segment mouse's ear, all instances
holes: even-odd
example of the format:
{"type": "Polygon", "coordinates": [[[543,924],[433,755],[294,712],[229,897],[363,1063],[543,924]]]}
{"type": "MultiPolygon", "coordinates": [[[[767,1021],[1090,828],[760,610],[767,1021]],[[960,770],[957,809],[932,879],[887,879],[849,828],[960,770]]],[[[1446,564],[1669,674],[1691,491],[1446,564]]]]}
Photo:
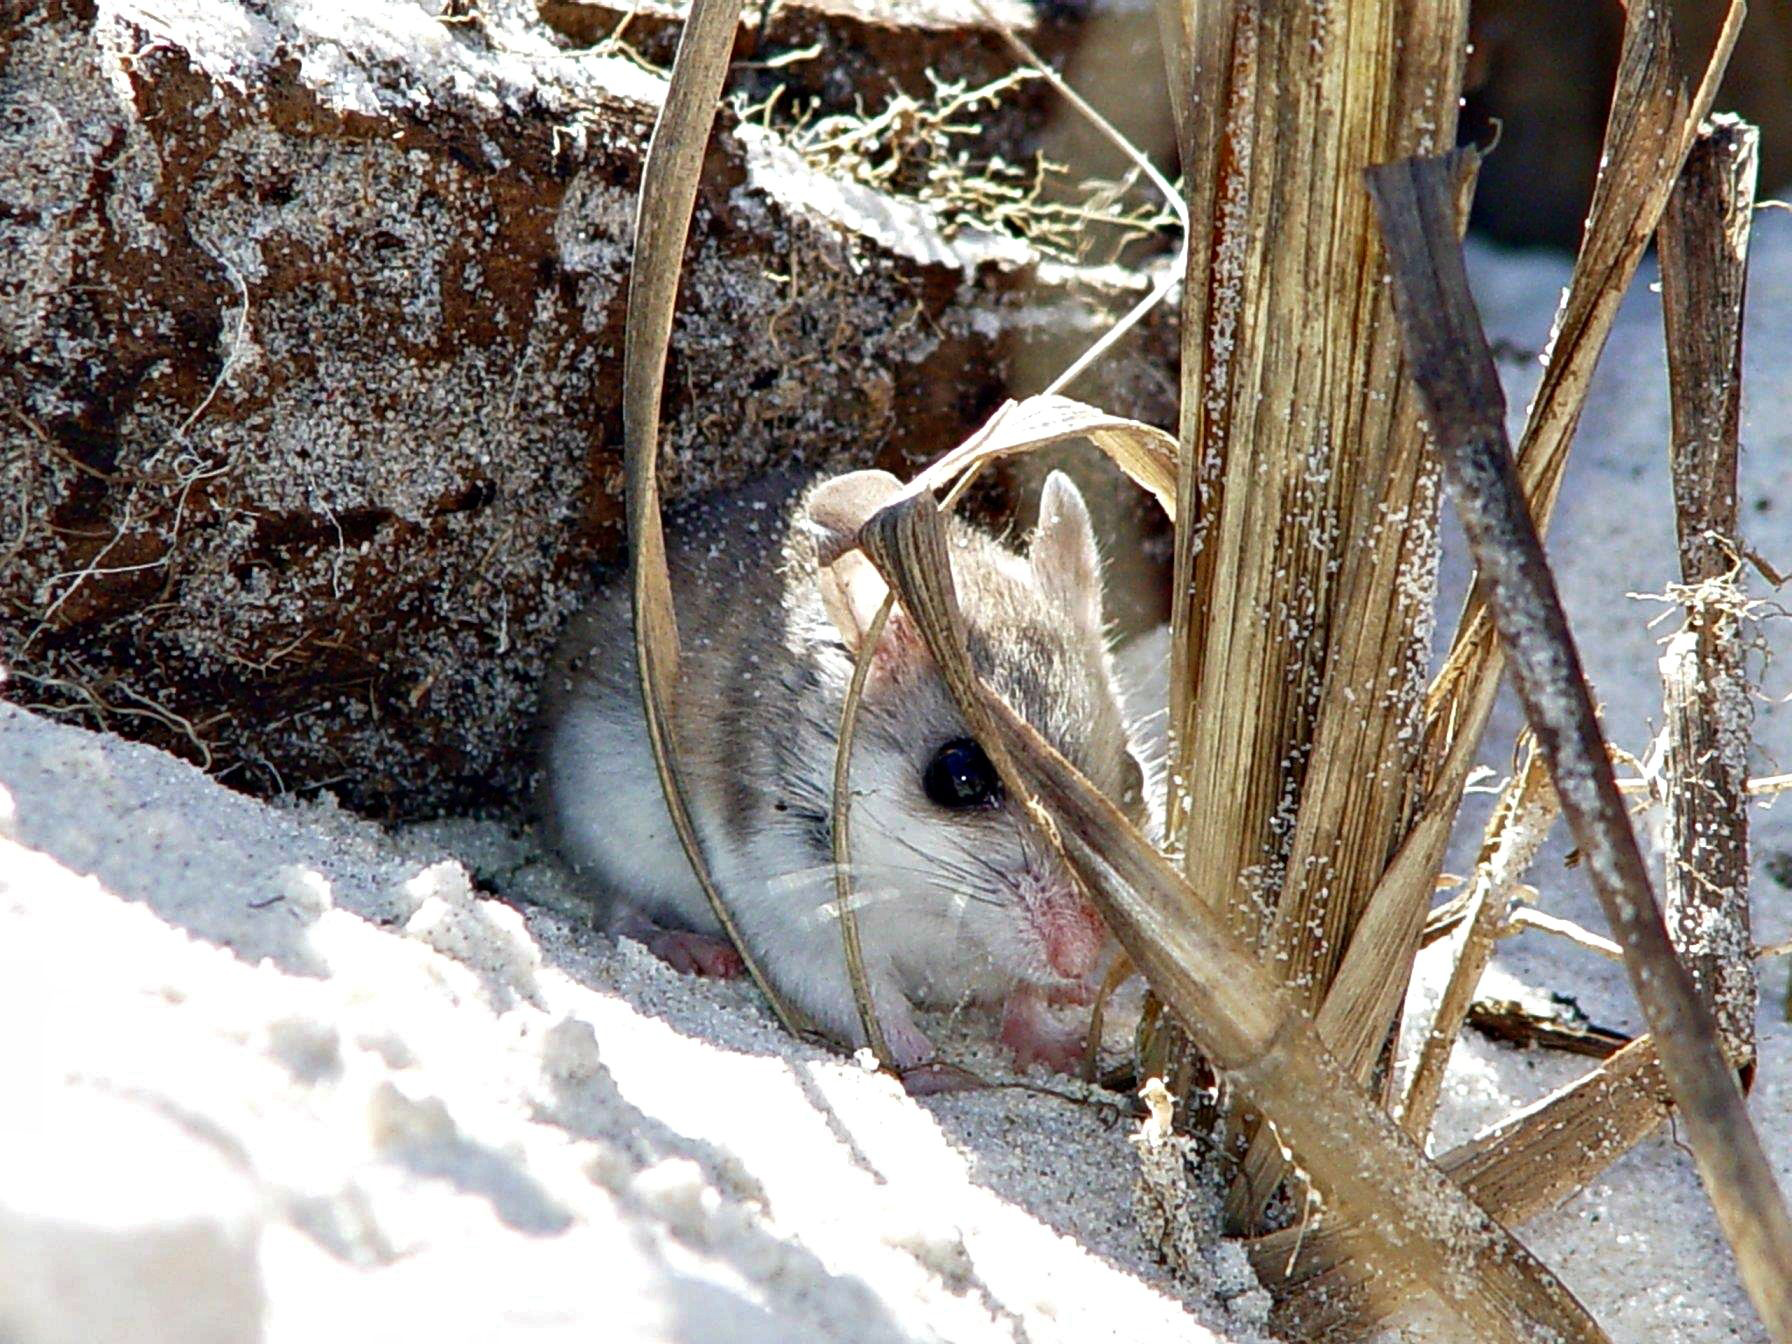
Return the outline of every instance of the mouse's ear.
{"type": "Polygon", "coordinates": [[[1041,494],[1038,525],[1029,550],[1029,561],[1036,580],[1044,591],[1074,615],[1098,628],[1101,623],[1101,564],[1091,519],[1080,491],[1065,472],[1052,471],[1041,494]]]}
{"type": "Polygon", "coordinates": [[[825,608],[847,648],[856,655],[866,632],[889,590],[869,560],[856,547],[857,532],[872,515],[903,490],[901,481],[885,471],[865,470],[840,475],[817,486],[805,499],[805,508],[816,543],[818,567],[817,581],[825,608]]]}

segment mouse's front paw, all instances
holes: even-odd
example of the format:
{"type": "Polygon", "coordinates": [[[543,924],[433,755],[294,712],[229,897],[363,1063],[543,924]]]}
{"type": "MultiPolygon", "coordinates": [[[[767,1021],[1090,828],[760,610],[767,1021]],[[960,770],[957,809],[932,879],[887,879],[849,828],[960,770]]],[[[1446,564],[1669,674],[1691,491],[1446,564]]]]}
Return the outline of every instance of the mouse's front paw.
{"type": "Polygon", "coordinates": [[[962,1069],[938,1060],[936,1049],[930,1039],[905,1013],[892,1014],[886,1011],[879,1014],[880,1024],[891,1065],[910,1095],[925,1096],[966,1089],[980,1085],[980,1081],[962,1069]]]}
{"type": "Polygon", "coordinates": [[[883,1035],[893,1063],[898,1070],[906,1070],[933,1060],[938,1052],[926,1034],[904,1014],[898,1015],[880,1012],[879,1017],[883,1035]]]}
{"type": "Polygon", "coordinates": [[[1076,1075],[1080,1070],[1087,1048],[1087,1023],[1065,1024],[1048,1008],[1046,995],[1033,986],[1020,986],[1010,993],[1004,1006],[1000,1040],[1012,1050],[1017,1070],[1024,1070],[1037,1062],[1056,1072],[1076,1075]]]}
{"type": "Polygon", "coordinates": [[[678,971],[688,974],[733,979],[744,972],[744,964],[738,952],[727,939],[686,930],[655,930],[646,937],[646,944],[650,951],[678,971]]]}

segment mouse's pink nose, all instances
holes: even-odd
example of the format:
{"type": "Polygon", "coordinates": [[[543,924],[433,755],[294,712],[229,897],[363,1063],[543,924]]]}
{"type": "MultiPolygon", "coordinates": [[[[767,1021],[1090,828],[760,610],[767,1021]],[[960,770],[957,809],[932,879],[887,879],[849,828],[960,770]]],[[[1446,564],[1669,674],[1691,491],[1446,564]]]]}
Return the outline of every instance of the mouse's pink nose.
{"type": "Polygon", "coordinates": [[[1040,912],[1040,932],[1047,963],[1053,971],[1067,979],[1081,981],[1092,975],[1099,965],[1107,938],[1107,931],[1098,914],[1090,904],[1076,895],[1068,893],[1045,902],[1040,912]]]}

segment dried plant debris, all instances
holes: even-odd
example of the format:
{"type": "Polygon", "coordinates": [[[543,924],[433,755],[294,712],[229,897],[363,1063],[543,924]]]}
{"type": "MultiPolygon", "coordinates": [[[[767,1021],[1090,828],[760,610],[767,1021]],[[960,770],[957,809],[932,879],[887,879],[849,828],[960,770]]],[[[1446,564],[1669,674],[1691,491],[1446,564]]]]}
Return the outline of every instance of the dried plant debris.
{"type": "Polygon", "coordinates": [[[781,115],[781,89],[755,105],[737,98],[736,113],[742,123],[778,129],[791,149],[811,168],[921,206],[944,238],[991,235],[1019,239],[1041,255],[1076,264],[1106,265],[1136,253],[1131,244],[1158,239],[1175,217],[1138,188],[1137,173],[1118,181],[1073,181],[1067,168],[1035,153],[1029,162],[1015,162],[984,147],[986,115],[1022,86],[1043,81],[1039,72],[1022,67],[975,88],[928,73],[932,88],[925,96],[895,93],[879,108],[850,113],[781,115]]]}

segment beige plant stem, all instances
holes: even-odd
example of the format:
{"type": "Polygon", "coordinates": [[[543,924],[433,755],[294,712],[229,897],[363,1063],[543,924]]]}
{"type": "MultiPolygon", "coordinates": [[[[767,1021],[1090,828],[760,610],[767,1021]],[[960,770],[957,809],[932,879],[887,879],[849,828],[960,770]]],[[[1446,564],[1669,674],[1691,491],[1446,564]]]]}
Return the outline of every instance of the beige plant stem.
{"type": "Polygon", "coordinates": [[[856,733],[857,715],[870,665],[869,651],[876,648],[894,604],[887,598],[876,612],[863,638],[864,655],[857,658],[843,705],[833,781],[834,804],[831,831],[837,914],[843,941],[843,952],[862,1031],[880,1066],[891,1070],[895,1064],[883,1033],[865,966],[854,902],[856,897],[850,885],[851,859],[849,787],[851,752],[856,733]]]}
{"type": "MultiPolygon", "coordinates": [[[[1282,964],[1332,967],[1326,977],[1307,972],[1308,996],[1328,1046],[1360,1080],[1367,1080],[1401,1006],[1430,897],[1431,875],[1414,872],[1411,859],[1426,852],[1409,844],[1412,832],[1426,838],[1453,825],[1454,813],[1409,815],[1407,777],[1396,787],[1386,771],[1366,768],[1364,758],[1387,745],[1386,734],[1400,723],[1417,739],[1418,700],[1411,700],[1412,720],[1381,719],[1381,734],[1362,735],[1355,707],[1371,696],[1386,696],[1387,641],[1424,625],[1417,609],[1377,596],[1410,587],[1411,564],[1423,568],[1430,532],[1390,528],[1370,550],[1374,560],[1347,567],[1343,630],[1328,675],[1328,698],[1319,713],[1306,789],[1302,796],[1288,867],[1292,891],[1277,908],[1270,955],[1280,960],[1303,936],[1298,912],[1312,908],[1304,895],[1323,883],[1293,881],[1292,874],[1332,868],[1317,855],[1336,841],[1324,838],[1360,793],[1351,787],[1353,763],[1357,785],[1372,783],[1380,798],[1372,813],[1388,824],[1381,860],[1371,865],[1363,845],[1369,833],[1359,829],[1351,849],[1377,880],[1352,907],[1354,924],[1328,934],[1343,950],[1315,959],[1312,953],[1282,964]],[[1386,854],[1400,828],[1408,826],[1408,843],[1386,854]],[[1398,809],[1388,803],[1396,795],[1404,802],[1398,809]]],[[[1227,1208],[1234,1228],[1253,1228],[1287,1169],[1273,1135],[1259,1132],[1252,1139],[1229,1197],[1227,1208]]],[[[1415,483],[1436,481],[1428,458],[1408,390],[1403,407],[1414,423],[1390,455],[1390,473],[1415,483]]],[[[1479,158],[1464,153],[1455,184],[1459,228],[1465,228],[1479,158]]],[[[1396,640],[1409,675],[1404,685],[1416,687],[1421,680],[1412,643],[1396,640]]],[[[1389,751],[1410,776],[1412,761],[1389,751]]]]}
{"type": "Polygon", "coordinates": [[[648,733],[667,806],[684,851],[717,919],[782,1024],[794,1034],[804,1026],[770,984],[715,885],[689,812],[679,767],[673,717],[679,662],[679,640],[664,544],[657,479],[659,424],[665,363],[685,245],[704,153],[738,23],[740,0],[693,0],[691,15],[681,36],[666,97],[648,148],[637,215],[625,328],[623,406],[627,518],[637,664],[648,733]]]}

